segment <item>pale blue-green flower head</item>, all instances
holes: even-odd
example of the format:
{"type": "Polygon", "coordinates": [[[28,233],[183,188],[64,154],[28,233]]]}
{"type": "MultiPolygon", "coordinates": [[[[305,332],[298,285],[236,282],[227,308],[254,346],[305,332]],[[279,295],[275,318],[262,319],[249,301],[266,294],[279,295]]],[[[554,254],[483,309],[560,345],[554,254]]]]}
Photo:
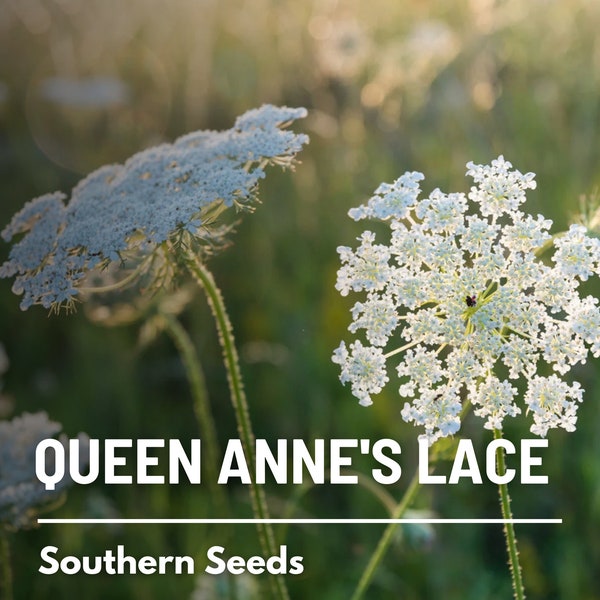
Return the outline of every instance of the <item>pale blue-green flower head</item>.
{"type": "MultiPolygon", "coordinates": [[[[0,421],[0,525],[10,529],[20,529],[34,526],[37,515],[56,503],[66,489],[72,482],[67,476],[59,483],[53,491],[47,491],[43,483],[37,479],[35,469],[35,454],[37,445],[42,440],[56,436],[62,429],[60,424],[49,420],[45,411],[36,413],[26,413],[9,421],[0,421]]],[[[79,433],[80,448],[83,457],[88,455],[88,437],[79,433]]],[[[61,438],[62,443],[66,446],[66,438],[61,438]]]]}
{"type": "Polygon", "coordinates": [[[284,129],[289,123],[306,115],[306,109],[265,105],[241,115],[230,130],[222,131],[199,131],[185,135],[171,144],[163,144],[136,154],[123,164],[103,166],[80,181],[72,191],[70,198],[59,192],[44,195],[29,202],[1,232],[6,242],[23,235],[12,247],[8,260],[0,267],[0,277],[15,277],[14,292],[23,295],[21,307],[25,309],[36,303],[49,308],[69,303],[77,294],[83,278],[90,270],[124,260],[129,256],[146,256],[158,249],[167,254],[179,243],[199,244],[198,252],[219,245],[228,227],[220,223],[218,217],[227,208],[251,209],[257,195],[257,185],[267,165],[290,166],[296,154],[308,140],[307,136],[284,129]]]}

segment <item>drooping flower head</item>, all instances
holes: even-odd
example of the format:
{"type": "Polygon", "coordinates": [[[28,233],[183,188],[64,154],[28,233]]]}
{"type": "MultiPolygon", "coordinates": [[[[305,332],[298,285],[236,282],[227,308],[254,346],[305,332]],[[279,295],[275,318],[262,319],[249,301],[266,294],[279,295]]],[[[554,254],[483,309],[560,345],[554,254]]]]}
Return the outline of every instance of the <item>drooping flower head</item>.
{"type": "Polygon", "coordinates": [[[229,208],[251,210],[257,195],[257,185],[267,165],[290,166],[296,154],[308,140],[307,136],[283,129],[287,124],[306,115],[306,109],[265,105],[241,115],[230,130],[222,131],[199,131],[185,135],[171,144],[164,144],[136,154],[123,164],[101,167],[79,182],[66,203],[67,196],[59,192],[47,194],[29,202],[2,231],[2,237],[7,241],[20,234],[25,234],[12,248],[8,259],[0,268],[0,277],[15,277],[14,292],[23,295],[22,309],[38,303],[48,308],[67,304],[73,300],[87,272],[129,259],[164,276],[170,274],[172,251],[179,244],[191,245],[198,253],[205,254],[222,243],[231,226],[222,222],[222,212],[229,208]]]}
{"type": "Polygon", "coordinates": [[[352,307],[351,333],[363,332],[365,341],[342,342],[332,357],[341,368],[340,381],[347,382],[363,406],[389,382],[387,367],[393,364],[400,379],[399,395],[406,400],[401,413],[404,420],[424,427],[428,442],[458,432],[463,402],[467,397],[488,429],[501,429],[505,417],[521,414],[516,384],[524,386],[523,402],[533,417],[531,432],[544,437],[550,428],[575,429],[576,413],[583,391],[578,382],[570,384],[561,379],[575,364],[584,363],[589,353],[600,355],[600,312],[597,298],[579,296],[579,283],[600,272],[600,240],[587,236],[585,227],[575,224],[564,234],[553,238],[549,232],[552,222],[539,215],[534,217],[521,211],[527,190],[536,188],[533,173],[522,174],[501,156],[489,165],[467,164],[467,173],[475,182],[469,193],[444,193],[437,188],[427,198],[419,198],[422,173],[407,172],[392,184],[381,184],[367,203],[349,211],[353,220],[371,219],[389,224],[390,231],[388,243],[377,243],[375,232],[364,231],[356,248],[338,247],[342,265],[338,272],[336,287],[344,297],[354,291],[364,296],[352,307]],[[539,253],[554,246],[551,264],[540,261],[539,253]],[[551,367],[555,374],[545,375],[551,367]]]}

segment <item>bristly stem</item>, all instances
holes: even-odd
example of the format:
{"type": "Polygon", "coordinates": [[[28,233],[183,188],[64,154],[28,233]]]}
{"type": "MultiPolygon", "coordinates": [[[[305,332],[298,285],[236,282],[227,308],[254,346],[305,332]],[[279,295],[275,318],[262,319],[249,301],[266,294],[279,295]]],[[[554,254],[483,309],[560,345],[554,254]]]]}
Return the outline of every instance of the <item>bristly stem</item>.
{"type": "MultiPolygon", "coordinates": [[[[514,596],[515,600],[523,600],[526,598],[522,578],[522,574],[518,555],[517,542],[513,523],[509,521],[512,517],[511,504],[507,483],[501,483],[499,487],[500,502],[501,506],[503,519],[505,520],[504,531],[509,559],[509,564],[512,580],[514,596]]],[[[497,461],[497,471],[499,476],[504,476],[506,469],[504,451],[501,447],[496,453],[497,461]]],[[[497,440],[502,439],[502,431],[494,428],[494,438],[497,440]]]]}
{"type": "Polygon", "coordinates": [[[194,411],[201,433],[203,452],[207,453],[204,463],[206,467],[207,483],[214,502],[214,506],[224,514],[229,516],[229,504],[227,496],[223,489],[218,483],[217,465],[220,464],[221,457],[214,419],[210,408],[203,370],[197,352],[187,331],[175,317],[162,311],[160,315],[163,320],[166,332],[170,335],[181,357],[192,394],[194,411]]]}
{"type": "MultiPolygon", "coordinates": [[[[390,522],[387,526],[359,581],[351,600],[360,600],[366,591],[393,538],[393,535],[399,524],[390,522]]],[[[397,505],[390,518],[393,519],[400,519],[412,502],[419,488],[418,470],[413,477],[401,500],[397,505]]]]}
{"type": "MultiPolygon", "coordinates": [[[[224,301],[211,273],[207,270],[202,262],[189,250],[186,256],[186,264],[190,272],[205,291],[216,323],[228,378],[231,396],[238,427],[238,431],[245,455],[250,465],[255,465],[255,441],[247,401],[245,396],[236,347],[231,323],[225,307],[224,301]]],[[[250,493],[253,511],[256,519],[269,519],[269,513],[265,495],[261,487],[255,481],[253,476],[250,486],[250,493]]],[[[275,538],[271,525],[260,521],[257,526],[260,541],[265,556],[273,556],[278,553],[275,543],[275,538]]],[[[274,596],[280,600],[288,600],[289,596],[285,581],[282,576],[277,575],[270,578],[272,588],[274,596]]]]}
{"type": "Polygon", "coordinates": [[[12,576],[10,556],[10,548],[9,544],[8,533],[0,523],[0,600],[13,600],[12,580],[12,576]]]}

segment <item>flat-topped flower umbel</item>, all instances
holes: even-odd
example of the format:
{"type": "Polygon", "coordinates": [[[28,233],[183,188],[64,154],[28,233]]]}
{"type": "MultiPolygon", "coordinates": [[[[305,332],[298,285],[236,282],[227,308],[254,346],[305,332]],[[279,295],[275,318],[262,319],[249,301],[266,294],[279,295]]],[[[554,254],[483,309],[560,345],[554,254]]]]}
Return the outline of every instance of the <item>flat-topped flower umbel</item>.
{"type": "Polygon", "coordinates": [[[390,228],[389,244],[376,243],[375,233],[365,230],[356,249],[338,247],[342,265],[338,272],[336,287],[343,296],[360,291],[365,297],[353,306],[350,332],[363,331],[366,341],[342,342],[333,354],[333,361],[341,366],[341,382],[350,382],[352,392],[364,406],[389,382],[385,364],[399,356],[395,365],[400,381],[399,396],[409,399],[401,413],[404,420],[424,427],[428,442],[458,432],[463,398],[468,398],[488,429],[501,429],[504,417],[522,413],[516,401],[518,381],[524,383],[524,403],[533,416],[532,433],[543,436],[553,427],[575,430],[576,412],[583,391],[577,382],[569,384],[561,379],[575,364],[584,362],[590,350],[594,356],[600,355],[600,312],[596,297],[579,297],[579,282],[600,271],[600,240],[587,236],[585,227],[573,224],[567,233],[553,237],[548,232],[552,222],[539,215],[535,218],[520,210],[527,189],[535,189],[534,174],[516,171],[501,155],[489,165],[467,164],[467,174],[476,182],[468,194],[433,191],[428,197],[419,199],[422,173],[408,171],[392,184],[381,184],[369,202],[348,212],[353,220],[370,219],[386,222],[390,228]],[[553,246],[552,264],[543,263],[537,255],[553,246]],[[557,374],[541,375],[543,364],[550,365],[557,374]]]}
{"type": "Polygon", "coordinates": [[[185,135],[171,144],[163,144],[133,155],[125,164],[104,166],[87,176],[73,189],[70,200],[61,192],[47,194],[27,203],[2,232],[2,237],[8,241],[20,234],[25,234],[12,248],[8,259],[0,268],[0,277],[16,276],[13,291],[24,296],[20,306],[24,309],[38,303],[48,308],[69,304],[77,294],[86,272],[128,259],[143,260],[140,270],[169,271],[163,266],[172,259],[172,249],[183,243],[201,256],[221,244],[231,227],[221,222],[220,215],[226,208],[251,209],[257,194],[257,184],[264,175],[264,167],[270,164],[289,166],[308,139],[306,135],[283,130],[286,125],[306,115],[306,109],[265,106],[248,111],[237,119],[233,128],[225,131],[199,131],[185,135]]]}

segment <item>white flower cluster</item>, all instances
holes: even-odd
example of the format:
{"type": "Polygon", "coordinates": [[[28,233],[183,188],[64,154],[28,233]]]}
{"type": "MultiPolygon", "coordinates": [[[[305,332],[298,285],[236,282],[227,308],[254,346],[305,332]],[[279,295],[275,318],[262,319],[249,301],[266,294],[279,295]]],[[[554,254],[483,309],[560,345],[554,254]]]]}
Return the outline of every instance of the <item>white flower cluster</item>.
{"type": "Polygon", "coordinates": [[[198,131],[181,137],[172,144],[164,144],[136,154],[122,165],[104,166],[87,176],[73,189],[70,200],[65,204],[66,196],[59,192],[44,195],[26,204],[1,233],[6,242],[20,234],[25,234],[12,248],[8,259],[0,268],[0,277],[16,277],[13,291],[24,296],[20,306],[24,309],[36,303],[51,307],[69,302],[77,293],[77,287],[88,270],[121,260],[123,253],[134,248],[144,254],[186,232],[210,245],[224,232],[214,222],[224,207],[250,208],[266,165],[288,166],[307,141],[307,136],[282,129],[287,124],[306,115],[306,109],[265,105],[240,115],[232,129],[224,131],[198,131]]]}
{"type": "Polygon", "coordinates": [[[400,383],[399,396],[408,399],[401,413],[404,420],[423,427],[429,443],[458,431],[463,403],[466,397],[489,429],[501,429],[504,417],[520,414],[515,384],[522,384],[526,409],[534,417],[530,432],[544,437],[550,428],[575,429],[577,407],[584,393],[578,382],[568,384],[560,378],[578,363],[584,363],[589,351],[595,356],[600,355],[600,312],[597,298],[578,294],[579,282],[600,271],[600,240],[587,236],[585,227],[574,224],[566,233],[553,238],[548,232],[552,222],[539,215],[535,218],[521,211],[527,189],[535,188],[534,174],[515,171],[501,155],[489,165],[467,164],[467,174],[476,182],[468,194],[434,191],[426,198],[419,198],[422,173],[407,172],[392,184],[382,184],[368,203],[348,212],[354,220],[373,219],[390,225],[390,244],[378,244],[374,232],[364,231],[356,249],[338,247],[342,265],[338,272],[336,287],[343,296],[361,291],[365,298],[353,305],[350,332],[364,331],[368,345],[356,339],[348,347],[344,341],[334,352],[333,361],[341,366],[341,382],[350,382],[352,392],[364,406],[372,404],[371,395],[379,393],[389,380],[385,365],[390,358],[401,355],[395,366],[400,383]],[[552,264],[543,263],[537,255],[553,246],[552,264]],[[541,375],[551,367],[557,374],[541,375]]]}
{"type": "MultiPolygon", "coordinates": [[[[20,529],[34,525],[37,514],[60,497],[61,492],[73,481],[65,477],[56,487],[55,491],[46,491],[44,484],[35,477],[35,453],[37,444],[44,439],[53,437],[61,431],[61,425],[49,420],[46,412],[26,413],[9,421],[0,421],[0,525],[13,529],[20,529]]],[[[80,446],[82,457],[89,456],[87,435],[79,434],[80,446]]],[[[61,440],[68,454],[66,438],[61,440]]]]}

